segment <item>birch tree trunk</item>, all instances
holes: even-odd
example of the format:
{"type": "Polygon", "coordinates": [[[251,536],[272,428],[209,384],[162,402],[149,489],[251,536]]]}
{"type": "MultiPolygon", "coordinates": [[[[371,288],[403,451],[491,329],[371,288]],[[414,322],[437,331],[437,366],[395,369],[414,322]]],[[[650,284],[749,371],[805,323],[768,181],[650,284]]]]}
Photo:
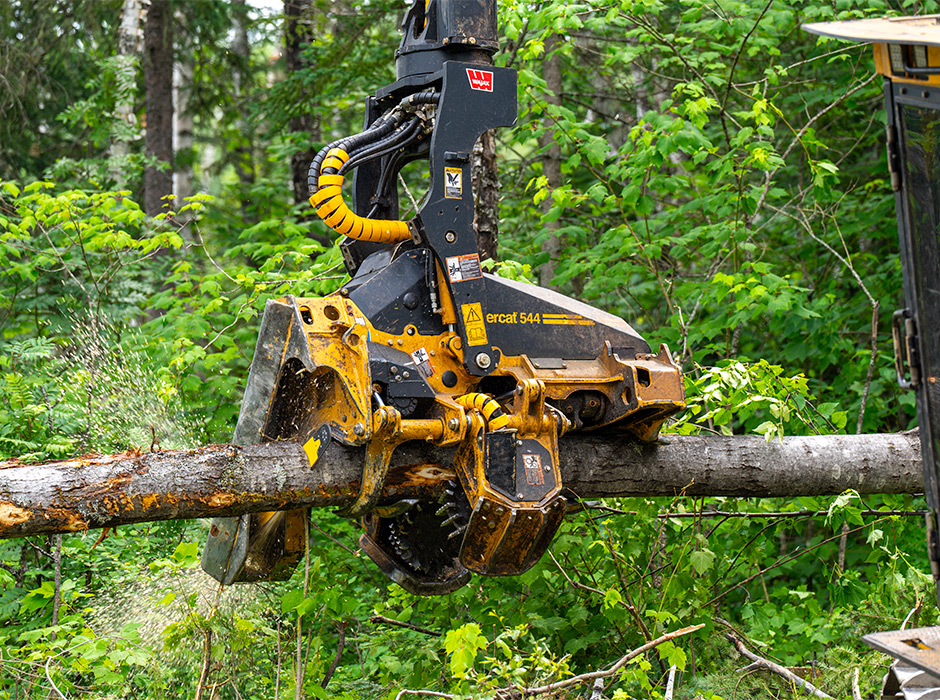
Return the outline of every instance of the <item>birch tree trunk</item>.
{"type": "Polygon", "coordinates": [[[118,40],[118,67],[116,73],[118,88],[117,93],[118,97],[114,112],[117,123],[109,150],[111,176],[117,189],[125,188],[127,182],[125,161],[130,152],[131,139],[137,128],[137,121],[134,108],[138,62],[143,38],[141,28],[146,16],[146,12],[143,0],[124,0],[118,40]]]}
{"type": "MultiPolygon", "coordinates": [[[[173,95],[174,109],[173,113],[174,137],[173,151],[177,166],[173,174],[173,190],[176,208],[184,205],[186,199],[194,194],[193,176],[194,120],[189,106],[194,74],[192,59],[188,56],[177,61],[174,66],[173,95]]],[[[188,225],[181,231],[185,238],[192,239],[188,225]]]]}

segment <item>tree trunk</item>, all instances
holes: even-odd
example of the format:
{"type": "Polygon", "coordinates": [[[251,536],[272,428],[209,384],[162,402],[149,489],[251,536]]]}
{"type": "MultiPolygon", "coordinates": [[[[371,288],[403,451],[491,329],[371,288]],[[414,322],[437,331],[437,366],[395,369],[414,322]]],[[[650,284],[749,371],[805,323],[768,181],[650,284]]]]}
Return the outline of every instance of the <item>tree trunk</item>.
{"type": "MultiPolygon", "coordinates": [[[[293,74],[306,66],[302,54],[304,47],[310,43],[312,26],[310,15],[312,10],[310,0],[284,0],[284,11],[286,20],[285,35],[285,59],[288,72],[293,74]]],[[[295,204],[306,205],[309,195],[307,179],[309,166],[315,154],[311,146],[293,154],[291,158],[291,164],[294,198],[295,204]]],[[[310,112],[304,112],[291,117],[289,121],[290,132],[306,133],[312,140],[315,122],[310,112]]],[[[312,95],[302,93],[296,97],[301,103],[310,104],[313,99],[312,95]]],[[[310,215],[314,215],[311,208],[310,215]]]]}
{"type": "Polygon", "coordinates": [[[173,62],[172,19],[168,0],[152,0],[147,16],[144,37],[144,65],[146,121],[145,152],[148,157],[156,160],[157,164],[146,167],[144,173],[144,211],[151,216],[161,213],[166,205],[164,198],[172,193],[173,129],[173,62]]]}
{"type": "MultiPolygon", "coordinates": [[[[174,99],[173,127],[174,137],[174,152],[176,168],[173,174],[173,192],[175,196],[175,207],[182,207],[185,203],[185,199],[194,195],[193,179],[194,175],[194,119],[189,107],[194,75],[194,68],[190,56],[178,61],[175,66],[173,91],[174,99]]],[[[181,231],[187,240],[192,240],[188,225],[181,231]]]]}
{"type": "MultiPolygon", "coordinates": [[[[549,195],[542,202],[543,214],[547,214],[553,205],[553,192],[562,185],[560,148],[553,138],[556,127],[553,117],[547,111],[543,119],[545,132],[539,140],[540,147],[545,149],[542,158],[542,174],[546,178],[549,195]]],[[[545,43],[545,59],[543,63],[543,77],[546,83],[546,102],[550,105],[560,105],[562,92],[562,69],[559,36],[552,33],[545,43]]],[[[557,220],[544,224],[549,233],[547,239],[542,243],[541,251],[548,255],[548,260],[541,265],[539,272],[539,284],[544,287],[552,287],[557,261],[561,251],[561,242],[556,232],[560,227],[557,220]]]]}
{"type": "Polygon", "coordinates": [[[232,154],[235,170],[241,184],[242,208],[246,221],[252,221],[247,212],[250,193],[255,181],[255,172],[253,143],[254,139],[248,114],[249,110],[251,67],[250,48],[247,29],[248,11],[244,0],[232,0],[233,10],[233,29],[232,52],[238,63],[233,75],[233,89],[239,116],[236,122],[238,141],[232,154]]]}
{"type": "MultiPolygon", "coordinates": [[[[0,538],[72,531],[149,521],[229,515],[288,508],[350,505],[358,492],[365,448],[348,448],[333,442],[322,453],[312,469],[302,447],[289,441],[242,447],[217,445],[191,450],[97,456],[31,466],[0,462],[0,538]]],[[[562,482],[578,497],[704,495],[750,497],[792,497],[802,495],[834,495],[853,488],[860,493],[913,493],[923,490],[919,439],[916,434],[792,437],[768,443],[760,436],[669,436],[666,444],[644,445],[619,436],[592,433],[567,436],[560,443],[562,482]]],[[[440,448],[421,442],[409,442],[394,451],[385,490],[385,501],[441,494],[446,479],[452,479],[453,448],[440,448]]]]}
{"type": "MultiPolygon", "coordinates": [[[[119,85],[136,85],[138,59],[141,49],[141,24],[146,13],[140,0],[124,0],[119,34],[118,47],[119,64],[117,81],[119,85]]],[[[126,166],[124,161],[130,152],[129,135],[136,130],[137,122],[134,110],[134,98],[133,91],[129,90],[125,92],[119,92],[114,112],[117,121],[121,122],[121,129],[115,131],[115,135],[109,148],[111,159],[110,172],[116,188],[121,189],[127,185],[126,166]]]]}
{"type": "Polygon", "coordinates": [[[473,151],[472,174],[475,202],[474,228],[479,252],[482,259],[497,260],[499,183],[498,178],[495,139],[495,131],[489,130],[482,134],[473,151]]]}

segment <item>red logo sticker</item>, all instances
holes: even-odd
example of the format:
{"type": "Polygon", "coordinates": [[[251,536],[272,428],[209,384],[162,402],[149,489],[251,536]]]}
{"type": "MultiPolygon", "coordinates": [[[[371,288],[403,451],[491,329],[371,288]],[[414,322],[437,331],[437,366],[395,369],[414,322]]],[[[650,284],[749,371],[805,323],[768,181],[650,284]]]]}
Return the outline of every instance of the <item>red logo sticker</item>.
{"type": "Polygon", "coordinates": [[[493,92],[493,73],[490,71],[467,69],[468,78],[472,89],[489,92],[493,92]]]}

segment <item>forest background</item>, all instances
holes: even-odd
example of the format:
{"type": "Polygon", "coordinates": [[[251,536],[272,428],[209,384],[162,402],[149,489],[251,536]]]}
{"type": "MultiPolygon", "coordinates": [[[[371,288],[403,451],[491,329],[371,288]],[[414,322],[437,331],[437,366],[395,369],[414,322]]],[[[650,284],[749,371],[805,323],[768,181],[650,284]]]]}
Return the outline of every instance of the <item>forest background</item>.
{"type": "MultiPolygon", "coordinates": [[[[519,121],[482,141],[475,160],[477,196],[498,194],[498,221],[486,205],[477,227],[501,274],[540,282],[622,316],[655,345],[665,341],[684,365],[690,408],[669,430],[767,435],[900,431],[914,426],[913,396],[897,389],[887,327],[902,298],[893,199],[885,164],[882,96],[868,47],[818,39],[800,30],[802,22],[937,11],[934,1],[499,0],[502,48],[495,62],[519,70],[519,121]]],[[[0,0],[0,457],[33,461],[86,453],[193,446],[230,440],[264,302],[281,294],[323,295],[343,283],[343,271],[333,235],[306,205],[305,166],[321,144],[362,129],[364,96],[392,81],[403,0],[289,0],[264,9],[239,0],[0,0]]],[[[206,524],[168,521],[109,533],[0,541],[0,697],[395,698],[404,688],[486,698],[599,669],[664,631],[701,623],[706,628],[637,658],[609,679],[604,698],[663,697],[668,668],[681,672],[676,697],[788,696],[794,690],[782,679],[746,673],[723,633],[732,631],[760,654],[817,672],[816,683],[834,696],[848,696],[854,667],[864,692],[875,692],[885,663],[857,640],[864,632],[935,621],[918,498],[847,494],[829,500],[627,499],[606,501],[570,519],[543,561],[520,578],[482,579],[442,599],[415,598],[388,582],[356,549],[356,526],[329,512],[313,512],[308,560],[289,581],[218,590],[196,565],[206,524]]],[[[418,166],[404,173],[408,189],[420,200],[425,175],[418,166]]]]}

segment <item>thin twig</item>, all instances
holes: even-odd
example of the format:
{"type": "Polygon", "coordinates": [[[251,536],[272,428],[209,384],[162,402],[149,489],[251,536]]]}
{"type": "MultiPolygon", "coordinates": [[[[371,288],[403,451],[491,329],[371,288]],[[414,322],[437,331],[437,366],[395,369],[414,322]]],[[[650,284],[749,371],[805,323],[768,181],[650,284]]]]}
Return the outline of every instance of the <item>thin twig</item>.
{"type": "Polygon", "coordinates": [[[704,624],[698,624],[667,633],[633,650],[622,657],[608,669],[603,671],[596,671],[579,675],[565,680],[537,687],[522,689],[523,697],[547,694],[576,685],[593,681],[597,679],[611,676],[615,674],[632,659],[670,640],[687,635],[704,627],[704,624]]]}
{"type": "MultiPolygon", "coordinates": [[[[818,119],[856,92],[867,86],[876,76],[874,73],[869,79],[865,80],[843,94],[816,114],[799,130],[790,144],[781,155],[781,160],[785,160],[796,145],[801,143],[802,138],[818,119]]],[[[779,167],[765,174],[764,179],[764,186],[756,204],[752,216],[758,213],[763,205],[771,187],[773,178],[780,169],[779,167]]]]}
{"type": "Polygon", "coordinates": [[[349,547],[337,539],[333,537],[327,532],[321,528],[311,519],[309,525],[335,544],[357,558],[361,557],[361,550],[354,550],[349,547]]]}
{"type": "Polygon", "coordinates": [[[238,285],[239,283],[224,269],[216,262],[209,252],[206,246],[198,224],[197,226],[192,227],[195,229],[199,239],[199,242],[204,251],[209,262],[221,273],[234,284],[238,285]]]}
{"type": "Polygon", "coordinates": [[[742,670],[747,671],[759,668],[763,668],[783,677],[792,684],[812,696],[829,700],[834,700],[831,696],[816,688],[813,684],[798,677],[794,673],[774,662],[759,656],[748,650],[734,634],[725,634],[726,638],[733,643],[739,653],[752,662],[742,670]]]}
{"type": "Polygon", "coordinates": [[[412,695],[443,698],[453,698],[456,696],[449,694],[426,690],[419,690],[403,689],[395,696],[395,700],[399,700],[406,695],[412,695]]]}
{"type": "Polygon", "coordinates": [[[675,683],[675,677],[677,668],[675,664],[670,666],[664,697],[664,700],[672,700],[673,698],[675,683]]]}
{"type": "MultiPolygon", "coordinates": [[[[698,517],[709,518],[784,518],[807,517],[828,517],[831,513],[827,510],[819,510],[815,511],[752,512],[704,511],[700,513],[696,512],[670,513],[657,515],[657,517],[665,519],[698,517]]],[[[877,510],[864,510],[857,513],[861,516],[925,516],[929,511],[924,510],[891,510],[887,511],[877,510]]]]}
{"type": "MultiPolygon", "coordinates": [[[[803,213],[798,217],[773,207],[769,205],[769,208],[782,214],[798,222],[812,239],[821,245],[847,268],[868,300],[872,308],[872,315],[870,345],[871,355],[864,388],[862,394],[856,432],[860,434],[864,417],[864,413],[870,391],[873,375],[877,350],[878,317],[880,302],[871,294],[852,264],[850,255],[847,250],[845,257],[836,251],[833,247],[816,235],[803,213]]],[[[840,230],[840,239],[843,237],[840,230]]],[[[845,243],[843,238],[843,248],[845,243]]]]}
{"type": "Polygon", "coordinates": [[[570,584],[576,588],[584,590],[601,596],[605,596],[604,592],[598,589],[594,588],[573,580],[557,560],[549,549],[548,553],[550,557],[564,577],[570,584]]]}
{"type": "Polygon", "coordinates": [[[859,682],[859,667],[854,668],[852,683],[852,688],[853,700],[862,700],[862,696],[860,691],[859,682]]]}
{"type": "MultiPolygon", "coordinates": [[[[303,638],[302,631],[302,616],[298,615],[297,626],[296,658],[295,679],[295,696],[296,700],[302,700],[303,696],[303,689],[305,666],[302,662],[302,642],[303,638]]],[[[305,557],[303,593],[305,600],[309,594],[310,566],[310,542],[309,529],[310,513],[309,509],[304,512],[304,553],[305,557]]]]}
{"type": "Polygon", "coordinates": [[[410,201],[414,211],[417,212],[419,208],[417,203],[402,175],[399,172],[398,178],[410,201]]]}
{"type": "Polygon", "coordinates": [[[321,683],[321,687],[325,689],[335,672],[341,660],[345,645],[346,629],[349,623],[345,620],[338,623],[339,635],[337,646],[337,651],[331,664],[321,683]]]}
{"type": "Polygon", "coordinates": [[[279,689],[281,670],[282,656],[280,619],[277,622],[276,638],[277,642],[277,657],[276,672],[274,694],[274,700],[279,700],[279,689]]]}
{"type": "Polygon", "coordinates": [[[773,0],[769,0],[746,35],[744,37],[732,61],[729,71],[728,79],[724,97],[721,104],[721,112],[725,111],[729,96],[734,85],[733,78],[736,67],[743,52],[750,38],[757,29],[760,23],[773,4],[773,0]]]}
{"type": "Polygon", "coordinates": [[[915,605],[909,612],[899,628],[903,631],[906,627],[909,621],[918,613],[921,608],[923,600],[921,597],[918,597],[915,605]]]}
{"type": "Polygon", "coordinates": [[[51,677],[49,666],[50,663],[55,656],[51,656],[46,662],[44,666],[45,672],[46,677],[52,688],[59,697],[63,700],[69,700],[59,689],[54,682],[51,677]]]}
{"type": "Polygon", "coordinates": [[[196,700],[200,700],[206,688],[209,675],[211,670],[212,629],[203,629],[204,639],[203,662],[194,697],[196,700]]]}
{"type": "MultiPolygon", "coordinates": [[[[828,538],[810,547],[799,550],[767,567],[750,576],[726,590],[706,603],[704,607],[709,607],[733,591],[743,586],[767,572],[792,560],[837,539],[841,538],[844,535],[840,534],[828,538]]],[[[886,518],[880,518],[870,523],[850,530],[847,534],[851,534],[882,521],[886,518]]]]}
{"type": "Polygon", "coordinates": [[[374,615],[369,618],[370,622],[374,624],[387,624],[400,627],[435,637],[440,637],[441,633],[427,628],[400,621],[381,615],[374,615]]]}

